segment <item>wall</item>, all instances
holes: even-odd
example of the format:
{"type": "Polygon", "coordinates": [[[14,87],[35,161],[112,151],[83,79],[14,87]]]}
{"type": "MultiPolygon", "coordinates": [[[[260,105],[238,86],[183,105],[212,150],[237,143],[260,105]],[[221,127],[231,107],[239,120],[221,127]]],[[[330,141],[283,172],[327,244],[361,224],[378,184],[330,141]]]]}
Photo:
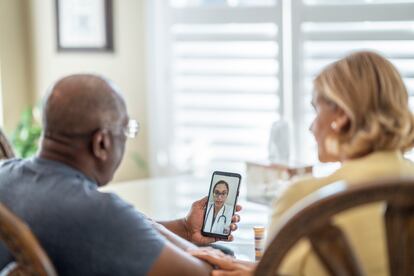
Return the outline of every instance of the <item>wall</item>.
{"type": "Polygon", "coordinates": [[[11,134],[17,124],[23,110],[32,104],[32,96],[30,72],[29,45],[28,44],[29,40],[27,26],[27,7],[24,0],[0,0],[0,75],[1,85],[0,89],[2,102],[2,113],[0,118],[3,118],[3,128],[7,134],[11,134]]]}
{"type": "Polygon", "coordinates": [[[113,80],[123,91],[131,118],[135,118],[140,121],[142,130],[137,139],[128,141],[127,148],[124,159],[113,181],[120,181],[148,176],[147,169],[140,168],[133,160],[132,156],[136,151],[144,160],[148,160],[147,155],[147,136],[145,132],[147,127],[145,86],[144,37],[144,13],[145,9],[143,0],[113,0],[114,38],[115,51],[111,53],[57,53],[56,48],[55,0],[30,0],[29,2],[32,66],[35,100],[40,100],[50,85],[59,78],[68,74],[85,72],[101,74],[113,80]]]}

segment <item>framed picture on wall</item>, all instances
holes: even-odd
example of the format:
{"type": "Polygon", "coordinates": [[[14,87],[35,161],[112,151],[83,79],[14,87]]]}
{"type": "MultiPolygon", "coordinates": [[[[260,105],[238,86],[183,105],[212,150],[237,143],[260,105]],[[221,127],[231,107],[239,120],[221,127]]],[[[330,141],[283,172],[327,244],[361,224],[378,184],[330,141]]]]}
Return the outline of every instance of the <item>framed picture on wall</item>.
{"type": "Polygon", "coordinates": [[[69,51],[113,51],[112,9],[112,0],[55,0],[56,8],[57,45],[58,52],[69,51]]]}

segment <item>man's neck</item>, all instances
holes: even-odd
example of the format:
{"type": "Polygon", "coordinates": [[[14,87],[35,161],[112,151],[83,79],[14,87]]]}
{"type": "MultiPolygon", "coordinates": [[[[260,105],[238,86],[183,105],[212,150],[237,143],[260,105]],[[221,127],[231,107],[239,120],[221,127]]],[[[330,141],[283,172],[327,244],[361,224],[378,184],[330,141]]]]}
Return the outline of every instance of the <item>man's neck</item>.
{"type": "Polygon", "coordinates": [[[89,178],[98,183],[98,178],[93,173],[93,171],[90,167],[89,162],[87,162],[88,157],[84,156],[81,149],[78,150],[63,143],[51,139],[43,138],[40,149],[38,155],[41,158],[59,162],[62,163],[79,171],[89,178]]]}

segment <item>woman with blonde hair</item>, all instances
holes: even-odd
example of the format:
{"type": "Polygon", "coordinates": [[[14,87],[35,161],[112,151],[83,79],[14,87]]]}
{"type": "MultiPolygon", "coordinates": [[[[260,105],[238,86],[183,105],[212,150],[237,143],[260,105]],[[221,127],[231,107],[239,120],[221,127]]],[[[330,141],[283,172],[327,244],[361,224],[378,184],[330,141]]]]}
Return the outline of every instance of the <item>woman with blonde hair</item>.
{"type": "MultiPolygon", "coordinates": [[[[301,199],[324,186],[339,180],[345,180],[351,185],[378,178],[410,175],[414,177],[414,164],[403,157],[403,153],[414,147],[414,118],[409,108],[407,90],[398,71],[387,59],[376,53],[367,51],[353,53],[329,65],[315,78],[312,103],[316,112],[316,116],[310,127],[318,145],[318,157],[321,162],[341,162],[341,167],[336,171],[327,177],[302,179],[291,184],[282,195],[274,202],[268,236],[270,241],[280,218],[288,209],[301,199]]],[[[345,231],[359,258],[366,275],[387,275],[388,269],[386,246],[381,204],[377,203],[338,215],[335,220],[345,231]]],[[[279,273],[290,275],[327,275],[307,240],[300,240],[289,253],[283,263],[279,273]]],[[[236,261],[221,257],[219,258],[201,252],[195,254],[221,267],[214,275],[249,275],[254,271],[254,265],[241,264],[236,261]]]]}

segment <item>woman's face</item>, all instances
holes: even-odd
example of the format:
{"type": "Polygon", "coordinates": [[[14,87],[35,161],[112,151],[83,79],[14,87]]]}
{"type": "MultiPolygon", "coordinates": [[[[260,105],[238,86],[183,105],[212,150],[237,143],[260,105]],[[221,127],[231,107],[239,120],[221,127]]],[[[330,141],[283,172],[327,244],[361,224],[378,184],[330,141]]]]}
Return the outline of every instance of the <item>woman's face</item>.
{"type": "Polygon", "coordinates": [[[318,151],[318,157],[321,162],[334,162],[338,161],[338,156],[335,156],[327,150],[326,145],[327,137],[335,137],[336,134],[333,130],[331,125],[337,117],[337,109],[331,104],[317,96],[315,92],[311,102],[316,112],[316,116],[310,126],[310,130],[314,136],[317,143],[318,151]]]}
{"type": "Polygon", "coordinates": [[[220,204],[224,204],[224,203],[226,200],[228,195],[228,191],[226,185],[224,184],[217,184],[213,192],[215,203],[220,204]]]}

